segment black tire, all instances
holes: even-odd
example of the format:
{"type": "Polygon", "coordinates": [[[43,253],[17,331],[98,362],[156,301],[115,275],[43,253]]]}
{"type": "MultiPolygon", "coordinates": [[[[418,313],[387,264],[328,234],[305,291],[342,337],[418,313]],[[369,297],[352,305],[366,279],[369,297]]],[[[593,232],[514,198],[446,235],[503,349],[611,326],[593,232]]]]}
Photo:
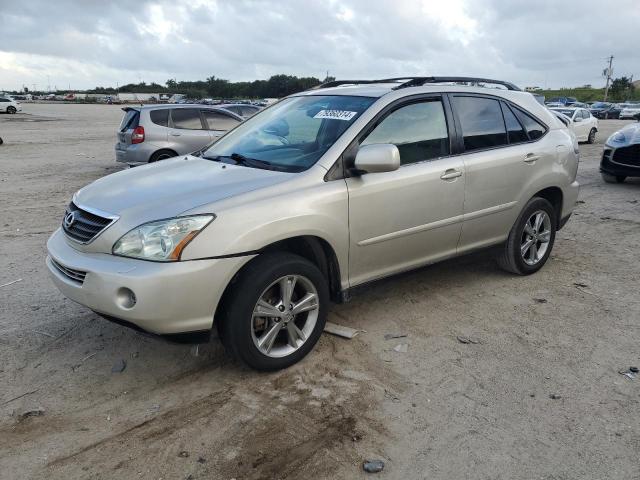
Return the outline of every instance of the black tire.
{"type": "Polygon", "coordinates": [[[240,360],[252,368],[261,371],[271,371],[286,368],[298,362],[308,354],[317,342],[324,329],[329,305],[329,292],[326,278],[314,264],[300,256],[283,252],[263,253],[246,266],[234,283],[231,290],[224,300],[221,313],[216,319],[219,334],[225,348],[233,357],[240,360]],[[255,344],[252,335],[252,325],[254,308],[264,291],[274,282],[286,275],[301,275],[312,283],[318,293],[318,315],[314,329],[299,348],[286,356],[275,358],[262,353],[255,344]]]}
{"type": "Polygon", "coordinates": [[[608,173],[602,173],[602,177],[605,182],[608,183],[622,183],[626,180],[626,176],[617,175],[606,174],[608,173]]]}
{"type": "Polygon", "coordinates": [[[552,250],[558,223],[555,209],[550,202],[545,199],[539,197],[535,197],[530,200],[522,211],[512,228],[510,232],[506,243],[502,251],[497,258],[498,263],[501,268],[509,272],[520,275],[528,275],[537,272],[546,262],[552,250]],[[544,254],[533,266],[526,263],[521,252],[521,244],[523,239],[525,226],[530,217],[538,211],[542,211],[546,213],[550,221],[550,236],[547,248],[544,254]]]}
{"type": "Polygon", "coordinates": [[[6,111],[7,111],[8,114],[14,114],[18,111],[17,110],[16,108],[12,106],[8,106],[6,111]]]}
{"type": "Polygon", "coordinates": [[[150,163],[151,163],[174,157],[179,155],[177,153],[171,150],[168,150],[164,149],[166,150],[161,150],[154,152],[154,154],[150,157],[149,162],[150,163]]]}
{"type": "Polygon", "coordinates": [[[4,144],[3,143],[3,140],[0,136],[0,145],[4,144]]]}
{"type": "Polygon", "coordinates": [[[594,128],[592,128],[588,136],[587,143],[592,144],[595,142],[597,130],[594,128]]]}

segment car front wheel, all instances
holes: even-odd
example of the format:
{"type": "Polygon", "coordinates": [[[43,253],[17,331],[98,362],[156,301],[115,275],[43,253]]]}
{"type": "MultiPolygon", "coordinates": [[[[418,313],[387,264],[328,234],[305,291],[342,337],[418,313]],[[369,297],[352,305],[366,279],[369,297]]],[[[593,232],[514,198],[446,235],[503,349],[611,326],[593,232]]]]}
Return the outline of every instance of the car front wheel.
{"type": "Polygon", "coordinates": [[[11,114],[15,114],[17,111],[18,110],[15,107],[11,106],[8,107],[7,108],[7,113],[11,114]]]}
{"type": "Polygon", "coordinates": [[[592,144],[595,142],[597,130],[594,128],[592,128],[588,136],[587,142],[590,144],[592,144]]]}
{"type": "Polygon", "coordinates": [[[557,222],[555,210],[548,200],[538,197],[534,197],[527,204],[511,229],[507,242],[498,258],[499,265],[507,271],[521,275],[528,275],[536,272],[545,264],[552,250],[555,238],[557,222]]]}
{"type": "Polygon", "coordinates": [[[290,253],[275,252],[263,254],[255,259],[242,271],[222,306],[222,315],[216,319],[223,344],[232,355],[256,370],[268,371],[285,368],[299,361],[310,352],[319,339],[325,325],[329,301],[329,293],[326,279],[316,266],[304,258],[290,253]]]}

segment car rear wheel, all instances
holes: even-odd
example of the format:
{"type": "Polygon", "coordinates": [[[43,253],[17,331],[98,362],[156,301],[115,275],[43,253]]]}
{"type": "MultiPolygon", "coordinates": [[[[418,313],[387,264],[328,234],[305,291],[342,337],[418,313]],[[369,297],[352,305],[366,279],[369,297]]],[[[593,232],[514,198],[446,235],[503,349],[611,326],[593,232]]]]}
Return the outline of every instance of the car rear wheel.
{"type": "Polygon", "coordinates": [[[160,150],[156,152],[150,157],[149,163],[153,163],[154,162],[163,160],[174,157],[178,155],[176,152],[169,150],[160,150]]]}
{"type": "Polygon", "coordinates": [[[15,114],[17,111],[18,110],[15,107],[11,106],[8,107],[7,108],[7,113],[11,114],[15,114]]]}
{"type": "Polygon", "coordinates": [[[594,128],[592,128],[588,136],[587,142],[590,144],[592,144],[595,142],[597,130],[594,128]]]}
{"type": "Polygon", "coordinates": [[[513,226],[503,250],[497,259],[500,267],[509,272],[521,275],[528,275],[536,272],[545,264],[552,250],[555,238],[557,222],[555,209],[548,200],[538,197],[534,197],[527,204],[513,226]]]}
{"type": "Polygon", "coordinates": [[[252,261],[242,272],[222,306],[223,315],[216,319],[221,339],[226,349],[235,357],[256,370],[267,371],[285,368],[301,360],[314,347],[323,331],[326,320],[329,300],[327,280],[315,265],[302,257],[287,253],[264,253],[252,261]]]}
{"type": "Polygon", "coordinates": [[[608,183],[622,183],[626,180],[626,176],[622,176],[618,175],[619,176],[602,173],[602,177],[605,182],[608,183]]]}

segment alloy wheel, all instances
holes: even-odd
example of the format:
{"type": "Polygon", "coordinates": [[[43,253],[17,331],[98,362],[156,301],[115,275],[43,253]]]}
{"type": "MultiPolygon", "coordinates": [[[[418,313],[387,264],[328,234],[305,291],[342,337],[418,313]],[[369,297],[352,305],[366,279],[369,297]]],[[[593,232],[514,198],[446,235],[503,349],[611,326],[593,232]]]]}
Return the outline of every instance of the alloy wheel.
{"type": "Polygon", "coordinates": [[[297,351],[307,340],[313,332],[318,320],[319,310],[319,299],[317,289],[310,280],[301,275],[287,275],[276,280],[263,291],[254,307],[251,322],[251,333],[254,344],[262,354],[275,358],[285,357],[297,351]]]}
{"type": "Polygon", "coordinates": [[[551,221],[549,216],[544,210],[538,210],[531,215],[525,224],[522,234],[520,250],[523,261],[528,265],[532,266],[537,264],[545,255],[548,249],[551,238],[551,221]]]}

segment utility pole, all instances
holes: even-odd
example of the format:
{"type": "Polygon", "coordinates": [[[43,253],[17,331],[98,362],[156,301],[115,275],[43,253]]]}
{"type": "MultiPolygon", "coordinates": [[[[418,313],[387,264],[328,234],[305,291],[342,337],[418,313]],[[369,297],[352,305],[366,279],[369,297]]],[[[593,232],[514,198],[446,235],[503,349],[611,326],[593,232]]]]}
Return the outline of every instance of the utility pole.
{"type": "Polygon", "coordinates": [[[607,100],[609,90],[609,86],[613,70],[612,69],[612,64],[614,56],[612,55],[608,58],[609,62],[608,67],[604,72],[606,76],[606,84],[604,98],[604,102],[608,101],[607,100]]]}

